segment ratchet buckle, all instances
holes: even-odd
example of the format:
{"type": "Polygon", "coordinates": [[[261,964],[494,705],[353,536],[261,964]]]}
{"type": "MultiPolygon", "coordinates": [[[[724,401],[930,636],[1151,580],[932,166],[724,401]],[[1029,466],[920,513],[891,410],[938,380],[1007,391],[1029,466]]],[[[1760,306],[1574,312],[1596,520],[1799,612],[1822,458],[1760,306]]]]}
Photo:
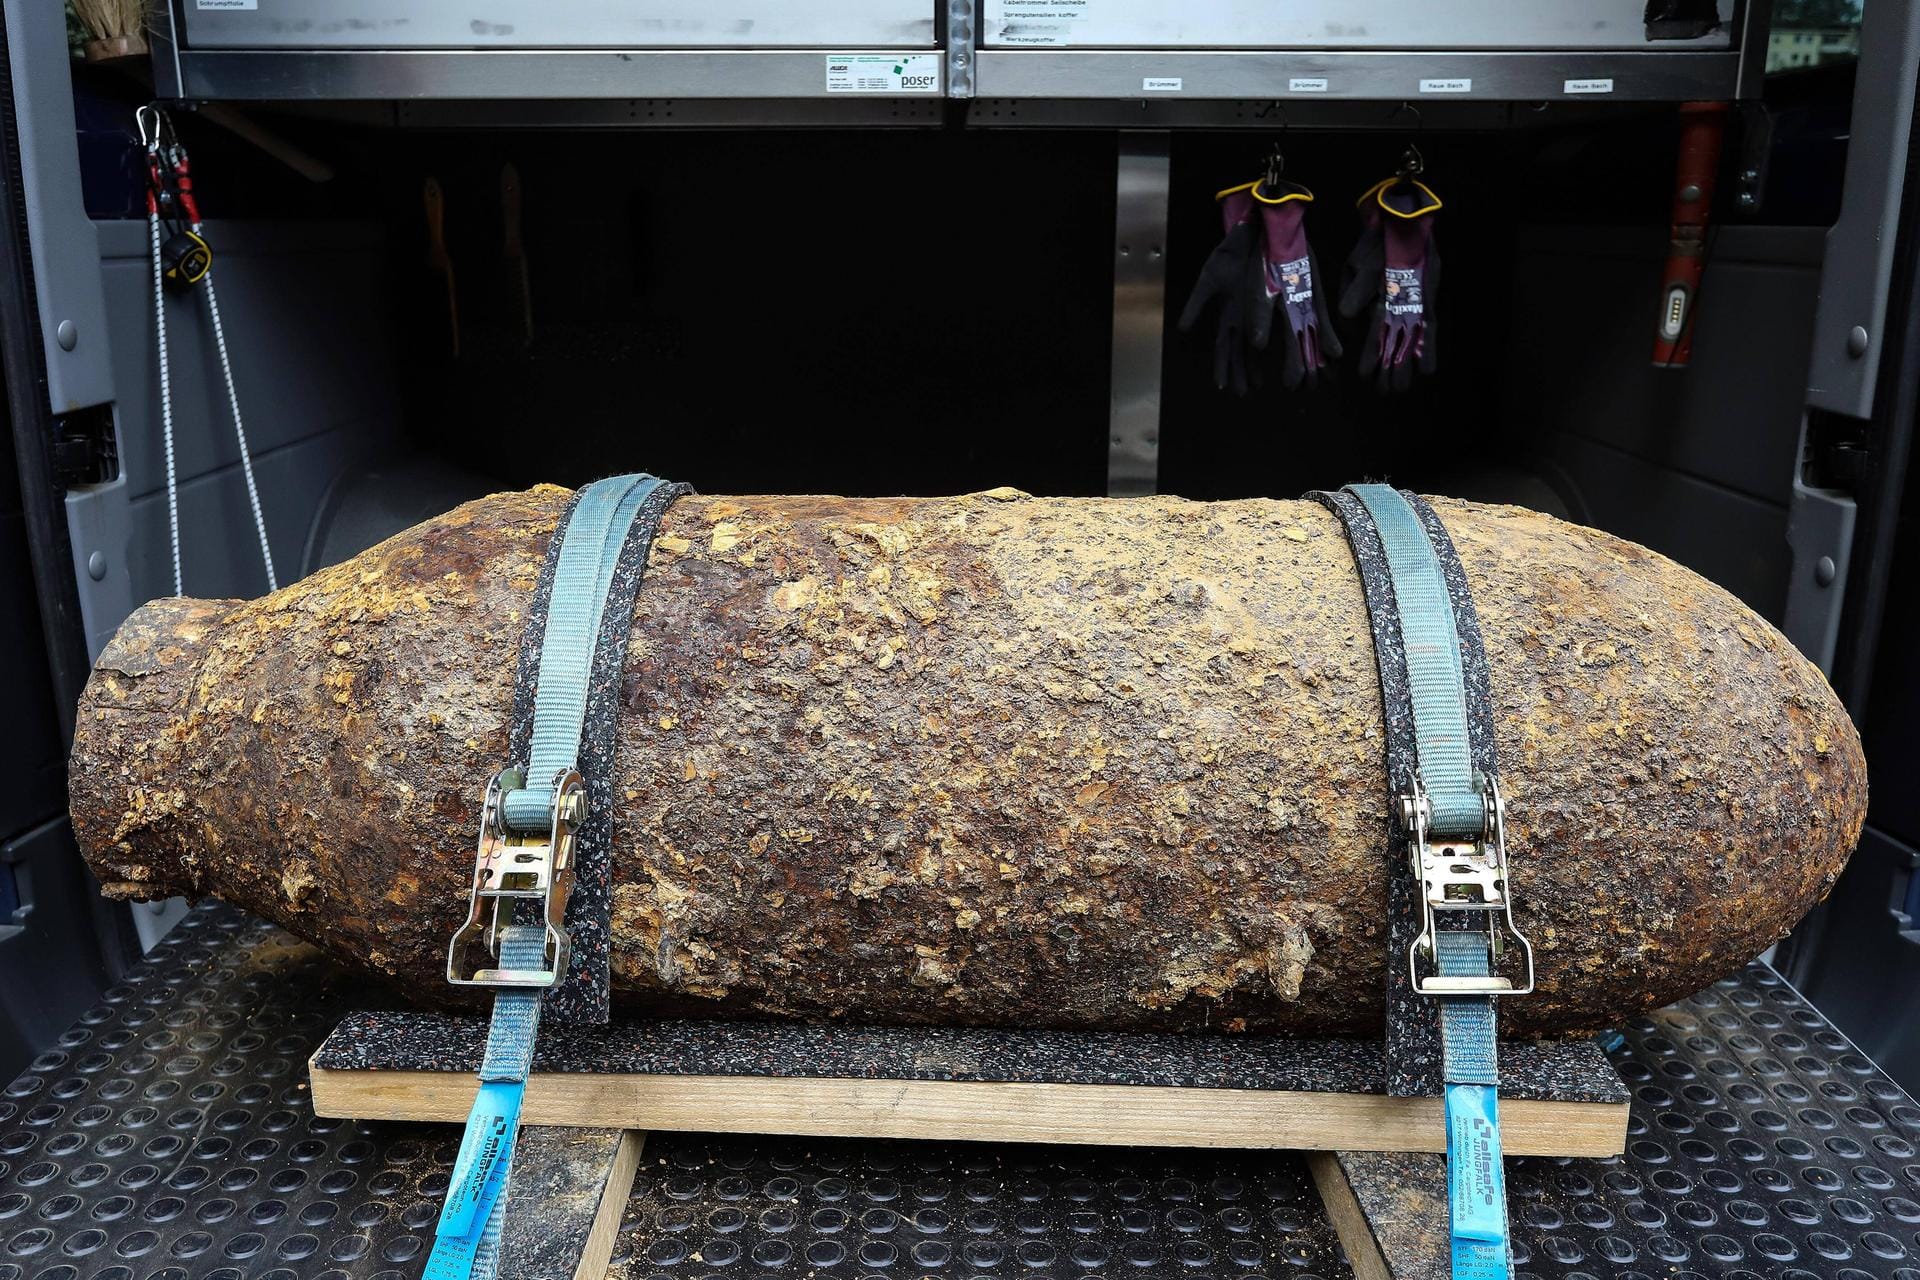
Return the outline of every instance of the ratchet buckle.
{"type": "Polygon", "coordinates": [[[505,796],[526,786],[524,772],[505,768],[491,778],[485,794],[468,917],[450,941],[447,978],[453,985],[498,988],[542,988],[554,985],[566,969],[571,943],[563,922],[573,880],[576,831],[586,815],[586,795],[581,774],[571,767],[560,770],[552,780],[546,830],[523,833],[508,826],[505,816],[505,796]],[[498,962],[503,931],[514,922],[516,909],[522,901],[538,903],[544,930],[543,965],[538,968],[508,968],[498,962]]]}
{"type": "Polygon", "coordinates": [[[1424,784],[1416,774],[1412,794],[1398,797],[1398,816],[1407,835],[1411,869],[1421,889],[1421,930],[1408,951],[1409,972],[1416,993],[1439,996],[1528,994],[1534,990],[1533,947],[1514,925],[1505,846],[1505,804],[1493,777],[1476,775],[1486,805],[1481,833],[1467,837],[1435,837],[1430,830],[1432,806],[1424,784]],[[1440,915],[1474,913],[1479,917],[1478,930],[1488,948],[1488,974],[1476,976],[1443,975],[1436,972],[1435,931],[1440,915]],[[1501,958],[1517,946],[1525,976],[1519,985],[1498,973],[1501,958]]]}

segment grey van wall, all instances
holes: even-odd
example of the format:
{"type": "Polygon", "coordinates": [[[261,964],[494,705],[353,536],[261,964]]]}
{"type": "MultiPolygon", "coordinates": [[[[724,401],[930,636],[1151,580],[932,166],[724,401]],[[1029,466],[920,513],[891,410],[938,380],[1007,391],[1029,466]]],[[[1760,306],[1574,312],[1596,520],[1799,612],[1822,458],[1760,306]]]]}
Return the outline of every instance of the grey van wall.
{"type": "Polygon", "coordinates": [[[1780,620],[1790,565],[1785,533],[1825,228],[1730,226],[1716,228],[1698,306],[1691,367],[1659,370],[1649,363],[1667,241],[1655,228],[1527,227],[1520,231],[1504,414],[1508,439],[1543,468],[1568,501],[1573,518],[1652,547],[1722,584],[1776,624],[1780,620]]]}
{"type": "MultiPolygon", "coordinates": [[[[398,448],[401,429],[382,274],[387,259],[380,227],[373,224],[210,223],[207,229],[227,343],[280,582],[297,578],[310,529],[328,489],[353,468],[398,448]]],[[[119,480],[73,492],[68,505],[90,651],[96,653],[128,611],[148,599],[172,593],[148,228],[141,220],[98,223],[118,414],[119,480]],[[96,580],[86,568],[94,551],[103,553],[105,576],[96,580]]],[[[185,591],[203,597],[258,595],[267,589],[222,376],[203,299],[197,295],[168,298],[168,330],[185,591]]]]}

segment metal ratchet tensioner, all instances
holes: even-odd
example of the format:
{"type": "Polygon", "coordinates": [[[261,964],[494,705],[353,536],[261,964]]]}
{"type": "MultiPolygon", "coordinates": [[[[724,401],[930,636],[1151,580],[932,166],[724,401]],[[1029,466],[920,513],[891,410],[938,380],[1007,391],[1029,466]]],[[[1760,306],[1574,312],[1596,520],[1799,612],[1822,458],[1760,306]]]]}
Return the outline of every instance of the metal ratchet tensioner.
{"type": "Polygon", "coordinates": [[[525,775],[517,769],[503,769],[489,781],[483,806],[468,917],[450,942],[447,977],[453,985],[505,988],[550,987],[566,972],[570,940],[563,923],[573,880],[575,835],[587,812],[583,776],[572,767],[559,770],[552,782],[548,829],[545,833],[519,833],[506,825],[504,807],[506,794],[525,787],[525,775]],[[539,901],[545,929],[544,964],[539,968],[508,968],[497,965],[502,931],[512,923],[516,906],[522,901],[539,901]],[[486,959],[476,966],[471,955],[477,942],[483,947],[486,959]]]}
{"type": "Polygon", "coordinates": [[[1523,995],[1534,991],[1533,947],[1514,924],[1505,845],[1505,807],[1496,779],[1476,772],[1475,781],[1486,802],[1481,832],[1467,837],[1435,837],[1430,830],[1432,807],[1424,784],[1416,775],[1412,794],[1398,797],[1398,816],[1408,838],[1411,869],[1421,887],[1421,930],[1408,950],[1409,971],[1415,991],[1425,995],[1523,995]],[[1490,975],[1482,977],[1446,976],[1434,972],[1434,936],[1439,913],[1476,912],[1484,918],[1480,929],[1488,941],[1490,975]],[[1519,949],[1525,976],[1520,986],[1495,972],[1510,943],[1519,949]],[[1429,972],[1422,973],[1422,958],[1429,972]]]}

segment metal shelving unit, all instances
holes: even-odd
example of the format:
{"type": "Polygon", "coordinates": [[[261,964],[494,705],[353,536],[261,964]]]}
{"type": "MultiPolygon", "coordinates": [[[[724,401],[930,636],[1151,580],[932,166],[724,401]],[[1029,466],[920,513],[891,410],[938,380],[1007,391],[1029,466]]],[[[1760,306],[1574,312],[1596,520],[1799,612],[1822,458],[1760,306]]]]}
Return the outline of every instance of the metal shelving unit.
{"type": "MultiPolygon", "coordinates": [[[[488,22],[436,0],[398,11],[382,0],[280,0],[266,13],[241,0],[171,0],[152,19],[157,87],[163,97],[193,100],[455,102],[489,104],[496,118],[511,104],[575,104],[654,101],[752,103],[730,112],[690,111],[702,124],[899,123],[897,113],[865,108],[821,112],[820,100],[929,103],[947,98],[1026,102],[1123,104],[1135,113],[1167,104],[1413,102],[1428,104],[1653,102],[1748,97],[1756,85],[1766,26],[1763,4],[1720,0],[1715,21],[1679,38],[1649,30],[1640,0],[1557,0],[1508,12],[1446,0],[1374,0],[1364,5],[1261,6],[1234,0],[1199,0],[1179,7],[1111,0],[1088,6],[1048,6],[1034,0],[868,0],[849,5],[801,4],[754,10],[755,0],[738,0],[718,17],[682,0],[558,7],[511,0],[488,22]]],[[[991,126],[1014,115],[971,112],[969,123],[991,126]]],[[[1189,113],[1194,127],[1217,127],[1217,111],[1189,113]]],[[[1052,123],[1112,124],[1053,111],[1052,123]]]]}

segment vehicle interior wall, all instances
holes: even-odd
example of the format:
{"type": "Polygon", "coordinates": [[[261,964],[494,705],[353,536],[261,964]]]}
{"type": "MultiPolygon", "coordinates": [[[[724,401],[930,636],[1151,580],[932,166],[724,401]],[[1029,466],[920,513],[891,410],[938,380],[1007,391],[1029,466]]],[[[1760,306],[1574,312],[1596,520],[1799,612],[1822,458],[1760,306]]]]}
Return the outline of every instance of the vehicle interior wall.
{"type": "MultiPolygon", "coordinates": [[[[1042,493],[1102,493],[1109,407],[1115,136],[1111,131],[399,130],[265,117],[337,171],[319,188],[189,116],[200,194],[214,225],[234,363],[279,559],[299,563],[327,489],[375,457],[413,454],[502,485],[573,482],[635,466],[689,478],[708,491],[954,492],[1006,484],[1042,493]],[[524,326],[504,245],[502,174],[518,173],[532,325],[524,326]],[[422,188],[430,177],[442,189],[457,322],[430,256],[422,188]]],[[[1651,367],[1676,142],[1672,109],[1657,107],[1502,129],[1294,130],[1172,135],[1159,488],[1194,498],[1288,495],[1365,476],[1552,507],[1653,546],[1714,577],[1772,618],[1784,599],[1784,525],[1822,238],[1834,201],[1786,200],[1715,229],[1690,369],[1651,367]],[[1277,142],[1289,176],[1316,192],[1307,231],[1330,281],[1358,233],[1353,196],[1393,170],[1413,141],[1441,198],[1440,375],[1388,398],[1344,367],[1312,394],[1269,386],[1242,400],[1213,388],[1208,333],[1180,334],[1173,323],[1219,228],[1212,193],[1254,175],[1277,142]]],[[[141,221],[103,217],[117,375],[141,392],[120,397],[121,452],[138,520],[130,603],[165,589],[150,293],[141,221]]],[[[184,474],[194,512],[245,514],[203,325],[189,312],[171,323],[184,474]]],[[[192,593],[244,593],[260,586],[245,521],[188,533],[208,548],[188,568],[192,593]]]]}

